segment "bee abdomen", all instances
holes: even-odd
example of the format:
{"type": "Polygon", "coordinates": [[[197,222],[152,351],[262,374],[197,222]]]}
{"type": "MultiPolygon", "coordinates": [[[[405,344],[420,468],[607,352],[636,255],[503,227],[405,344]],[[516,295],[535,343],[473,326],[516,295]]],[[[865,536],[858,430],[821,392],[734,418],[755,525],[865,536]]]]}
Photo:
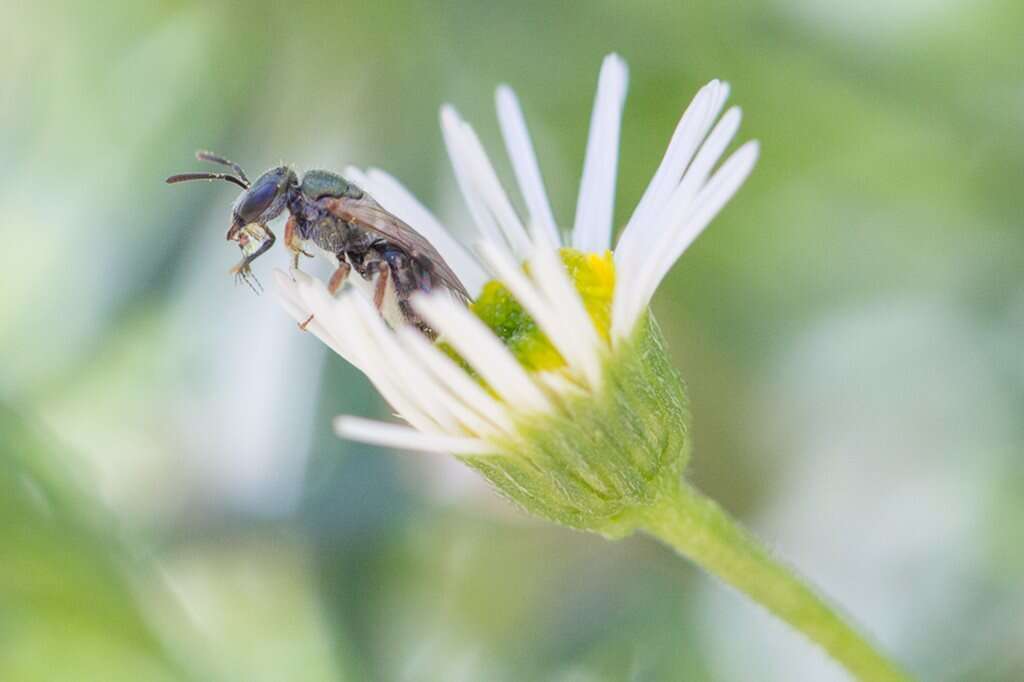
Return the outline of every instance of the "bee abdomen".
{"type": "Polygon", "coordinates": [[[382,255],[390,267],[396,279],[396,289],[407,297],[417,290],[425,292],[431,291],[433,287],[433,280],[429,270],[423,267],[422,263],[408,254],[403,250],[392,247],[383,250],[382,255]]]}

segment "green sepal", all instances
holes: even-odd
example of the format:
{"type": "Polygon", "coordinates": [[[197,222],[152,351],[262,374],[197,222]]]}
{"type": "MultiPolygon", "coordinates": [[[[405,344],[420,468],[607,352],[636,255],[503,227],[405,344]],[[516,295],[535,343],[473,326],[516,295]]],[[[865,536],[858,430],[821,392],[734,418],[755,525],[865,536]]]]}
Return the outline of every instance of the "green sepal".
{"type": "Polygon", "coordinates": [[[557,411],[520,420],[517,438],[500,443],[503,455],[462,456],[461,460],[483,474],[500,493],[528,512],[570,527],[619,538],[635,530],[637,513],[655,504],[663,495],[675,493],[690,453],[690,416],[684,385],[668,358],[664,339],[652,315],[642,318],[631,340],[619,345],[603,366],[603,387],[596,393],[562,398],[557,411]]]}

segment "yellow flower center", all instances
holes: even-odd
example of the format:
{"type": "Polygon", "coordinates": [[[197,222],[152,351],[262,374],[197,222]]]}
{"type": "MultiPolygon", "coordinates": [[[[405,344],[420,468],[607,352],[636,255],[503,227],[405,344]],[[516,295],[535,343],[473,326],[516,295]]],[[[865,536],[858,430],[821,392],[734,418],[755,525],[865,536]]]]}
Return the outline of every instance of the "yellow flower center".
{"type": "MultiPolygon", "coordinates": [[[[470,308],[503,342],[525,368],[534,371],[546,371],[555,370],[565,365],[565,361],[534,321],[502,283],[492,280],[485,285],[480,295],[470,308]]],[[[610,251],[600,254],[584,253],[568,248],[561,248],[559,255],[598,333],[607,341],[609,337],[612,298],[615,281],[614,262],[610,251]]]]}

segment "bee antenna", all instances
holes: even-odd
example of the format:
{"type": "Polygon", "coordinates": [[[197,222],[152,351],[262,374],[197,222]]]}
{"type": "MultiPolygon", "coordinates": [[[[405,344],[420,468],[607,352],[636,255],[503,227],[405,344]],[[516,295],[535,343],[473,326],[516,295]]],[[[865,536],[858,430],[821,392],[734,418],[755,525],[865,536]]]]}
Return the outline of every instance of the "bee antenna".
{"type": "Polygon", "coordinates": [[[245,172],[240,165],[225,158],[205,150],[200,150],[196,152],[196,158],[201,161],[205,161],[215,163],[229,167],[248,185],[250,182],[245,172]]]}
{"type": "Polygon", "coordinates": [[[225,180],[237,185],[243,189],[249,189],[249,183],[245,180],[234,175],[225,173],[215,173],[203,172],[201,173],[188,173],[173,175],[165,179],[167,184],[173,184],[187,181],[198,180],[225,180]]]}

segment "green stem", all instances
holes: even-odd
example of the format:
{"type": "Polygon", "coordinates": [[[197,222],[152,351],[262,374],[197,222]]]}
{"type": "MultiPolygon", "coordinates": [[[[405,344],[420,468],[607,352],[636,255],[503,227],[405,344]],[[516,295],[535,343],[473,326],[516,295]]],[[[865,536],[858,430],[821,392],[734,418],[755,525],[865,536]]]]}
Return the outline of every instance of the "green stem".
{"type": "Polygon", "coordinates": [[[776,560],[754,536],[744,529],[713,501],[684,483],[677,494],[664,497],[661,502],[643,513],[640,527],[667,544],[709,572],[753,599],[817,644],[858,679],[869,681],[910,680],[908,676],[890,661],[839,615],[836,609],[830,605],[790,569],[776,560]]]}

